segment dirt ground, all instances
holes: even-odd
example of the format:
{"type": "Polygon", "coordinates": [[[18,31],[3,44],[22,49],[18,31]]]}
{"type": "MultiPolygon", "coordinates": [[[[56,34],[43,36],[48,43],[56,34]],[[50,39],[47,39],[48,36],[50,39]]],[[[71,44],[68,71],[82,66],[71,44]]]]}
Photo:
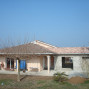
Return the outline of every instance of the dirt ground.
{"type": "MultiPolygon", "coordinates": [[[[25,81],[34,80],[52,80],[54,78],[47,76],[30,76],[32,75],[26,76],[22,75],[20,76],[21,80],[21,81],[25,81]]],[[[86,79],[78,76],[74,77],[73,77],[68,80],[69,83],[76,84],[83,83],[87,80],[86,79]]],[[[17,81],[17,75],[12,75],[8,74],[10,75],[0,74],[0,79],[13,79],[11,80],[17,81]]]]}
{"type": "MultiPolygon", "coordinates": [[[[35,76],[27,75],[29,76],[25,75],[27,76],[22,75],[20,76],[21,80],[21,81],[30,80],[35,80],[33,79],[38,80],[52,80],[52,77],[46,76],[35,76]]],[[[14,75],[10,74],[12,75],[8,74],[6,75],[4,74],[0,74],[0,79],[11,79],[17,81],[17,75],[16,75],[12,74],[14,75]]]]}
{"type": "Polygon", "coordinates": [[[86,80],[86,79],[82,77],[76,76],[77,77],[73,77],[68,80],[69,83],[76,84],[84,83],[86,80]]]}

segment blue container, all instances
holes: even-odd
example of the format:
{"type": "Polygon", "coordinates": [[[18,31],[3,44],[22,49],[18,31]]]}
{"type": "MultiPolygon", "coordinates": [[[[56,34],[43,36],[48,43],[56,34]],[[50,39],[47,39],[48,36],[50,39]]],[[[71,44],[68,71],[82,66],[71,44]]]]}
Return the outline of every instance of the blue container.
{"type": "MultiPolygon", "coordinates": [[[[26,61],[24,60],[20,60],[20,69],[26,69],[26,61]]],[[[16,69],[17,67],[17,60],[16,62],[16,69]]]]}

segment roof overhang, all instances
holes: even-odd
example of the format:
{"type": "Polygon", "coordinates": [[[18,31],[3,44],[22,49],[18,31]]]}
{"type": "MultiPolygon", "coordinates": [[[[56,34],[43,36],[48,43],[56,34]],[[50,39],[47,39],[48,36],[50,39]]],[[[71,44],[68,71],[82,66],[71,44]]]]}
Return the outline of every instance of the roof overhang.
{"type": "Polygon", "coordinates": [[[89,53],[58,53],[60,56],[60,54],[64,55],[68,55],[66,54],[71,55],[81,55],[79,54],[84,55],[85,54],[89,55],[89,53]]]}
{"type": "Polygon", "coordinates": [[[0,55],[89,55],[89,53],[0,53],[0,55]]]}
{"type": "Polygon", "coordinates": [[[54,54],[56,53],[0,53],[0,55],[42,55],[40,54],[45,55],[49,55],[54,54]]]}

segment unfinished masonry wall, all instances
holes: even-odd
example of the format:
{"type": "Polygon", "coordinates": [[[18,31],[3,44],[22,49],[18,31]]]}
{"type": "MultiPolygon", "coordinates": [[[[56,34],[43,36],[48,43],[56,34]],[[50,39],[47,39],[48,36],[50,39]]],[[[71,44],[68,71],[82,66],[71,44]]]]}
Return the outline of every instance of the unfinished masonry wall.
{"type": "Polygon", "coordinates": [[[81,65],[82,66],[81,64],[82,56],[77,56],[71,55],[73,56],[69,55],[63,55],[61,56],[55,56],[54,59],[55,62],[54,63],[55,67],[53,68],[57,71],[58,71],[62,72],[60,71],[66,72],[70,71],[75,72],[83,72],[81,65]],[[67,68],[62,68],[62,57],[72,57],[73,61],[73,69],[67,68]]]}
{"type": "Polygon", "coordinates": [[[61,56],[54,56],[54,70],[58,71],[61,70],[62,66],[62,61],[61,56]]]}

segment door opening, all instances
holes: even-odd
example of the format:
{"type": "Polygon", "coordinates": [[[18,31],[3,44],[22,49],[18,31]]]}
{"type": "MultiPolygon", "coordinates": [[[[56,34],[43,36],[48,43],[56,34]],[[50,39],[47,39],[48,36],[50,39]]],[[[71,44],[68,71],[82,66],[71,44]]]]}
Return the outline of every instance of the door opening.
{"type": "Polygon", "coordinates": [[[7,67],[5,68],[9,69],[13,69],[14,67],[14,59],[8,58],[6,60],[7,67]]]}

